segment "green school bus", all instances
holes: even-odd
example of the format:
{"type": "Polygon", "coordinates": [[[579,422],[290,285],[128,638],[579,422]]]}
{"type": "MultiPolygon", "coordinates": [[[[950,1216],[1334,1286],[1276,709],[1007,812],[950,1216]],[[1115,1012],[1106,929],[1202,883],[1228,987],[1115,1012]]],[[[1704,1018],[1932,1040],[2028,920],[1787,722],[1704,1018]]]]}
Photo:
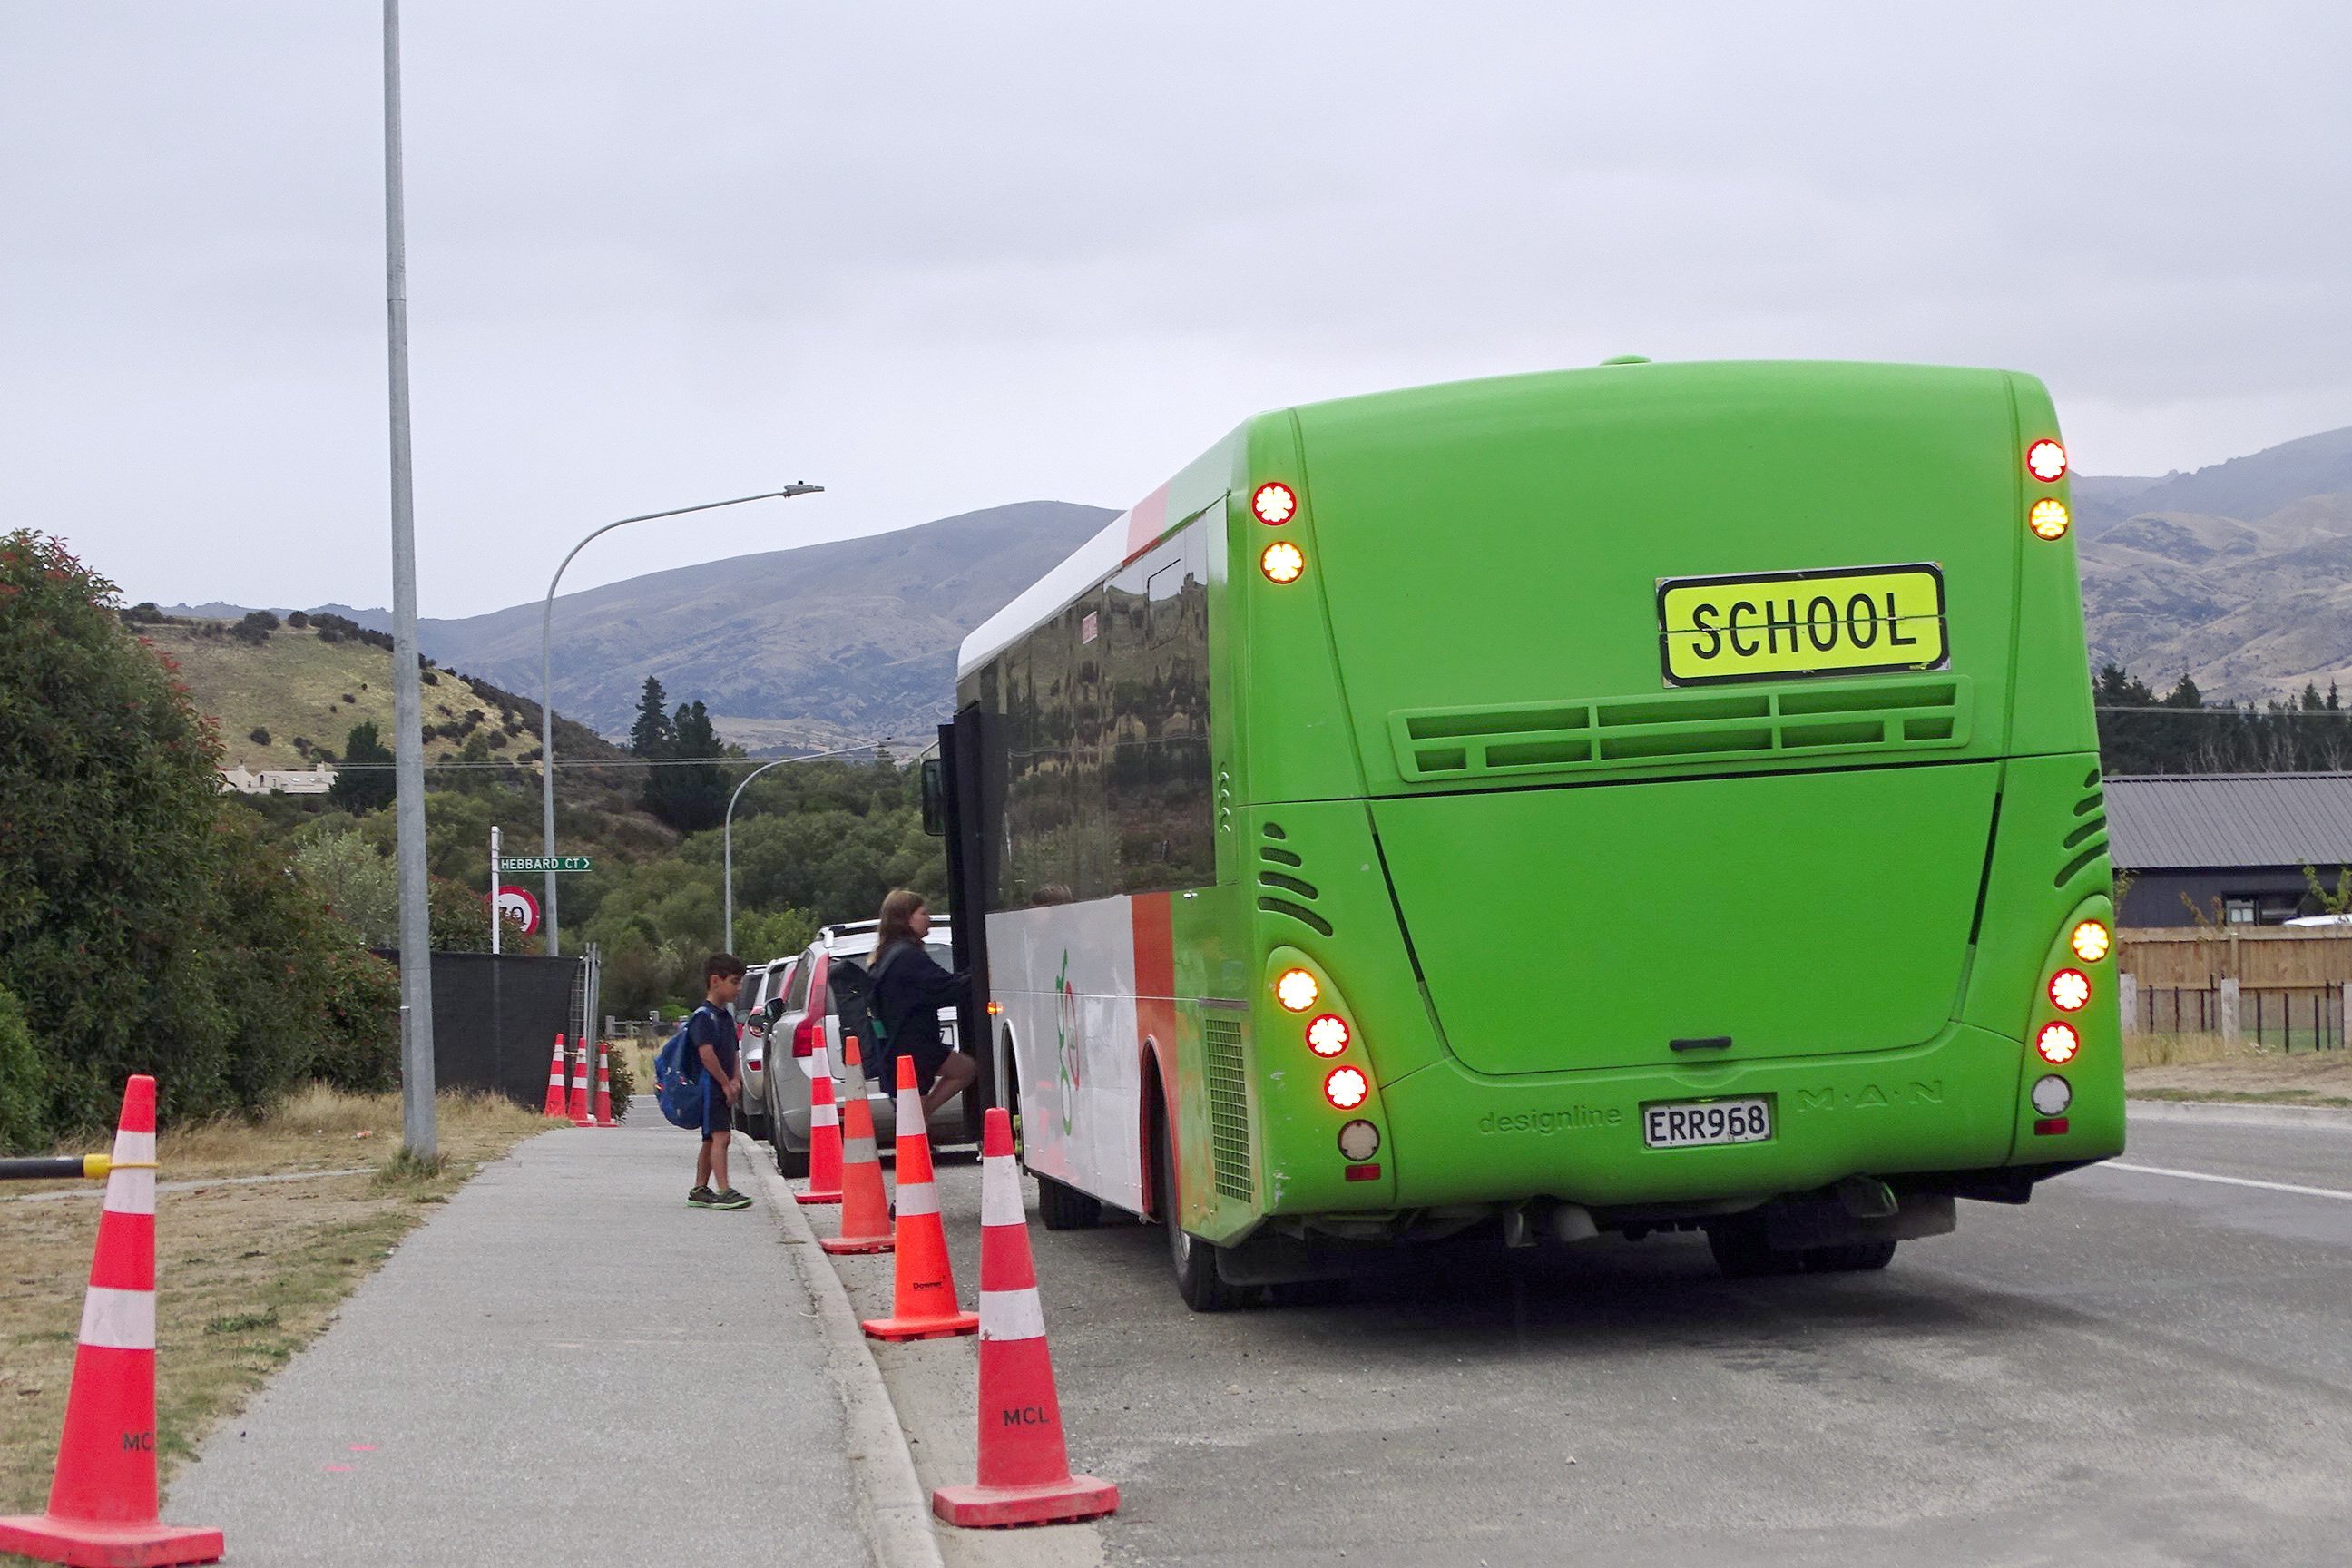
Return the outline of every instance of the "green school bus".
{"type": "Polygon", "coordinates": [[[2043,386],[2021,373],[1888,364],[1632,363],[1353,397],[1256,416],[1109,526],[966,640],[940,768],[959,942],[985,977],[986,1017],[971,1020],[1055,1227],[1090,1224],[1107,1205],[1163,1222],[1184,1300],[1214,1310],[1260,1284],[1336,1274],[1403,1245],[1485,1230],[1516,1245],[1703,1229],[1726,1272],[1883,1268],[1899,1242],[1950,1230],[1958,1198],[2023,1204],[2040,1181],[2123,1150],[2124,1121],[2109,865],[2063,447],[2043,386]]]}

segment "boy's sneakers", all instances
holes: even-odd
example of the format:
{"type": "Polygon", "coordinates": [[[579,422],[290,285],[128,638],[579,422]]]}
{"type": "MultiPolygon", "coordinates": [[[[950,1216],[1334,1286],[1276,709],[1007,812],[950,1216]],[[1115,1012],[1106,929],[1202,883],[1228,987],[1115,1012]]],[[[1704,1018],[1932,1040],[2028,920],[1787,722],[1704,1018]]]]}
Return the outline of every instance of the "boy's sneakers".
{"type": "Polygon", "coordinates": [[[690,1207],[712,1207],[717,1194],[707,1185],[698,1185],[690,1190],[687,1200],[690,1207]]]}
{"type": "Polygon", "coordinates": [[[730,1189],[715,1192],[707,1186],[698,1186],[690,1191],[688,1199],[689,1206],[719,1210],[739,1210],[751,1206],[751,1199],[739,1191],[730,1189]]]}

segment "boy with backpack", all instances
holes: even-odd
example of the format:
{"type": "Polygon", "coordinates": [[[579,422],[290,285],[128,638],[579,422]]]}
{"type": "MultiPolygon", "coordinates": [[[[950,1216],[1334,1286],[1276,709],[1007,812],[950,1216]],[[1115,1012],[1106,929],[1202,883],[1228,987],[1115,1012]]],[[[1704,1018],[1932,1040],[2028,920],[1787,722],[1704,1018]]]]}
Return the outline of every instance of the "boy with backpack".
{"type": "Polygon", "coordinates": [[[730,1009],[739,994],[747,965],[730,953],[711,955],[705,963],[706,999],[687,1022],[686,1057],[699,1066],[701,1080],[700,1129],[702,1140],[697,1161],[696,1184],[687,1198],[690,1206],[732,1211],[748,1207],[752,1200],[730,1186],[728,1163],[733,1108],[740,1096],[737,1026],[730,1009]]]}

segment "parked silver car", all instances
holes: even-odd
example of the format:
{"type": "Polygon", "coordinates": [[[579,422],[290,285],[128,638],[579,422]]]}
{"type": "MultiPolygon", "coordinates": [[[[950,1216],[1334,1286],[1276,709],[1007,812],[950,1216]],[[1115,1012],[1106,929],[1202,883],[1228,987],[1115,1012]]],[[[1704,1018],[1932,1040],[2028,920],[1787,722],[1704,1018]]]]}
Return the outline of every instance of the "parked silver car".
{"type": "Polygon", "coordinates": [[[761,1009],[768,999],[783,995],[799,954],[749,967],[732,1012],[742,1023],[739,1030],[739,1067],[743,1089],[732,1118],[736,1129],[762,1141],[771,1137],[766,1078],[770,1041],[761,1021],[761,1009]]]}
{"type": "MultiPolygon", "coordinates": [[[[781,1171],[789,1177],[807,1174],[811,1086],[821,1059],[833,1074],[836,1104],[841,1100],[843,1070],[842,990],[847,989],[842,965],[855,965],[858,982],[875,948],[877,921],[830,924],[793,960],[782,988],[747,1017],[765,1026],[770,1069],[764,1072],[761,1112],[781,1171]]],[[[977,1143],[981,1121],[976,1091],[944,1111],[929,1129],[934,1143],[977,1143]]],[[[886,1149],[895,1134],[895,1106],[890,1085],[869,1077],[867,1100],[877,1138],[886,1149]]],[[[951,967],[948,919],[934,916],[925,951],[943,967],[951,967]]],[[[951,1049],[959,1048],[954,1008],[941,1008],[939,1014],[941,1037],[951,1049]]],[[[751,1100],[747,1072],[746,1103],[751,1100]]]]}

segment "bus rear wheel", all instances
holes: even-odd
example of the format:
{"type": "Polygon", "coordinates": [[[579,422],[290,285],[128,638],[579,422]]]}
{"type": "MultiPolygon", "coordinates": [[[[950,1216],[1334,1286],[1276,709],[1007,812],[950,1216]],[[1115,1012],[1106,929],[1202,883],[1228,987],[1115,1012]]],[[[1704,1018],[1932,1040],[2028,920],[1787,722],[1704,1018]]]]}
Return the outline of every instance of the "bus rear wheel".
{"type": "Polygon", "coordinates": [[[1180,1296],[1190,1309],[1202,1313],[1232,1310],[1244,1304],[1243,1289],[1226,1282],[1217,1269],[1215,1247],[1191,1235],[1180,1223],[1172,1140],[1164,1114],[1156,1119],[1155,1160],[1155,1189],[1180,1296]]]}

